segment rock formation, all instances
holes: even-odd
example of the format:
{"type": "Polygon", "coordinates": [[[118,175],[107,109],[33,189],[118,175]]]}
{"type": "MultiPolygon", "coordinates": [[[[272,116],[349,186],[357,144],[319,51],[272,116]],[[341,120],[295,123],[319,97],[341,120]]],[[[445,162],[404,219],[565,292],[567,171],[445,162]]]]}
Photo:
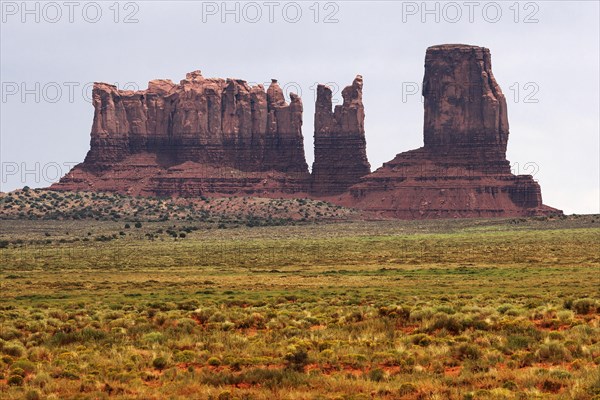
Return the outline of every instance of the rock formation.
{"type": "Polygon", "coordinates": [[[510,167],[505,155],[509,132],[506,100],[492,73],[490,52],[487,48],[458,45],[432,46],[427,50],[425,64],[425,74],[423,82],[424,110],[424,145],[430,152],[443,157],[467,161],[470,165],[475,160],[489,170],[501,173],[509,173],[510,167]]]}
{"type": "Polygon", "coordinates": [[[424,147],[399,154],[393,159],[349,189],[349,194],[339,200],[343,203],[387,216],[402,218],[437,218],[533,215],[559,211],[542,204],[540,187],[530,175],[512,175],[506,156],[506,148],[509,135],[506,100],[492,73],[490,52],[486,48],[464,45],[441,45],[428,48],[425,60],[425,74],[423,84],[424,108],[424,147]]]}
{"type": "Polygon", "coordinates": [[[302,130],[302,101],[294,94],[290,94],[290,104],[286,103],[282,90],[274,79],[266,92],[261,85],[250,87],[245,81],[234,79],[206,79],[198,71],[190,73],[178,84],[165,80],[153,80],[144,91],[122,91],[111,85],[96,83],[93,92],[95,112],[91,135],[91,148],[84,160],[51,188],[58,190],[83,190],[114,191],[138,195],[179,196],[202,196],[314,197],[361,209],[371,216],[406,218],[433,218],[523,216],[561,212],[542,204],[540,187],[530,175],[512,175],[506,153],[509,132],[506,101],[492,73],[490,52],[486,48],[464,45],[441,45],[427,48],[423,86],[424,104],[424,146],[398,155],[371,174],[367,160],[361,75],[342,91],[343,103],[332,110],[332,92],[327,86],[318,85],[315,115],[315,159],[311,177],[304,156],[302,130]]]}
{"type": "Polygon", "coordinates": [[[143,152],[160,152],[166,163],[174,165],[188,161],[224,166],[230,166],[243,171],[264,171],[272,169],[277,171],[308,173],[308,167],[305,161],[301,128],[302,124],[302,104],[300,98],[292,93],[290,105],[285,102],[282,90],[274,79],[266,94],[262,86],[250,87],[245,81],[230,79],[205,79],[198,70],[189,74],[177,85],[168,80],[156,80],[149,82],[148,89],[141,91],[122,91],[111,85],[100,83],[94,84],[93,97],[95,112],[91,135],[91,148],[84,163],[87,169],[103,170],[131,155],[143,152]]]}
{"type": "Polygon", "coordinates": [[[53,187],[59,189],[79,189],[125,191],[132,194],[195,195],[221,188],[224,194],[234,194],[241,191],[247,194],[260,194],[270,190],[293,193],[306,191],[311,183],[303,148],[301,99],[292,92],[290,105],[286,103],[282,90],[274,79],[266,92],[261,84],[251,88],[245,81],[234,79],[206,79],[198,71],[188,73],[178,86],[169,80],[153,80],[144,91],[123,91],[105,83],[96,83],[93,90],[94,118],[91,135],[91,148],[84,161],[53,187]],[[278,183],[268,182],[269,176],[275,177],[278,183]]]}
{"type": "Polygon", "coordinates": [[[316,196],[338,194],[345,192],[351,186],[357,183],[361,177],[370,173],[370,165],[367,159],[364,123],[364,109],[362,101],[362,91],[363,83],[362,78],[359,74],[350,86],[346,87],[342,92],[343,104],[336,106],[332,112],[332,90],[325,85],[318,85],[315,112],[315,128],[314,141],[315,159],[312,170],[312,194],[316,196]]]}

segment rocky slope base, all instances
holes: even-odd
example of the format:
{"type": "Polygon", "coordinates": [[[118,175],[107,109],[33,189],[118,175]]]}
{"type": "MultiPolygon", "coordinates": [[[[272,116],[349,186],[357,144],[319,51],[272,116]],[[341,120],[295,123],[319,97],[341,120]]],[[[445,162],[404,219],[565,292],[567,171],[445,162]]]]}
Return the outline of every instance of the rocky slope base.
{"type": "Polygon", "coordinates": [[[218,225],[221,227],[286,225],[296,223],[322,221],[340,221],[360,218],[360,214],[356,211],[325,202],[303,198],[299,199],[275,199],[238,197],[222,198],[170,198],[136,197],[107,192],[60,192],[48,190],[28,188],[7,193],[0,193],[0,220],[19,219],[42,220],[88,220],[129,222],[132,229],[135,222],[150,221],[178,221],[201,222],[218,225]]]}

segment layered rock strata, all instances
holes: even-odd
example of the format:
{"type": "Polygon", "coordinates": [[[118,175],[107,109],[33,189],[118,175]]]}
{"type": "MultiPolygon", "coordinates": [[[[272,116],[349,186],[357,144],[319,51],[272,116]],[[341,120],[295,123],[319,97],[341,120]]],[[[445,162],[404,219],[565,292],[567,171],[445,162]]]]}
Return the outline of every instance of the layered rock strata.
{"type": "Polygon", "coordinates": [[[363,78],[359,74],[350,86],[346,87],[342,92],[343,104],[337,106],[332,110],[332,90],[324,85],[318,85],[315,112],[314,150],[315,159],[312,169],[312,185],[311,190],[313,195],[329,195],[343,193],[352,185],[358,183],[360,178],[370,173],[370,165],[367,159],[364,123],[365,114],[362,99],[363,78]]]}
{"type": "Polygon", "coordinates": [[[290,104],[286,103],[282,89],[274,79],[266,92],[262,85],[251,87],[241,79],[206,79],[198,71],[190,73],[178,85],[169,80],[153,80],[144,91],[124,91],[103,83],[95,83],[93,90],[94,117],[91,135],[91,147],[84,161],[53,187],[59,189],[107,190],[140,194],[181,195],[190,196],[224,187],[223,194],[265,194],[261,186],[254,181],[262,182],[270,176],[277,176],[276,183],[265,183],[265,191],[300,192],[307,191],[310,184],[310,178],[304,152],[302,130],[302,101],[295,93],[290,94],[290,104]],[[228,183],[222,185],[214,183],[221,180],[228,183]]]}
{"type": "Polygon", "coordinates": [[[197,71],[190,73],[178,84],[165,80],[153,80],[144,91],[122,91],[111,85],[95,83],[93,94],[95,112],[91,135],[91,148],[84,160],[51,188],[59,190],[114,191],[138,195],[167,196],[218,196],[313,197],[364,210],[370,217],[419,218],[495,217],[539,215],[561,212],[543,204],[539,184],[529,175],[512,175],[506,154],[509,132],[506,100],[492,73],[490,52],[487,48],[465,45],[439,45],[426,49],[424,85],[424,147],[399,154],[371,174],[366,154],[362,77],[358,76],[342,93],[344,103],[332,109],[332,91],[324,85],[318,85],[315,112],[315,159],[311,175],[305,160],[302,131],[302,101],[291,93],[289,105],[275,79],[267,90],[261,85],[252,87],[238,79],[206,79],[197,71]]]}
{"type": "Polygon", "coordinates": [[[464,45],[441,45],[428,48],[425,59],[425,74],[423,82],[424,110],[424,146],[419,149],[401,153],[393,159],[349,189],[349,194],[341,201],[359,208],[392,217],[404,218],[494,217],[541,214],[558,211],[542,204],[540,185],[529,175],[512,175],[506,153],[509,132],[506,100],[492,73],[490,52],[487,48],[464,45]]]}

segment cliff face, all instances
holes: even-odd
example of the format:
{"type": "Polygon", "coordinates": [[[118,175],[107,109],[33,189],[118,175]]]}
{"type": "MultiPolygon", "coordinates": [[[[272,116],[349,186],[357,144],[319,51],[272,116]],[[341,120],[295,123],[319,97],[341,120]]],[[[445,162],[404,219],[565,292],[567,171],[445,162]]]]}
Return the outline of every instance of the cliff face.
{"type": "Polygon", "coordinates": [[[262,84],[251,88],[244,80],[230,79],[206,79],[197,71],[189,73],[178,85],[169,80],[153,80],[144,91],[122,91],[111,85],[96,82],[93,91],[94,117],[91,134],[91,147],[83,163],[77,166],[52,187],[61,190],[107,190],[139,195],[196,196],[209,194],[271,196],[307,192],[311,183],[303,147],[302,124],[303,105],[300,98],[292,92],[290,105],[286,103],[283,92],[275,79],[266,92],[262,84]]]}
{"type": "Polygon", "coordinates": [[[164,164],[170,166],[188,161],[233,167],[242,171],[261,171],[274,170],[282,172],[309,173],[305,159],[301,129],[302,123],[302,103],[299,97],[293,94],[289,105],[285,102],[282,90],[274,79],[266,93],[262,86],[250,87],[245,81],[230,79],[206,79],[197,71],[189,74],[177,85],[168,80],[157,80],[149,82],[148,89],[141,91],[121,91],[110,85],[99,83],[94,85],[93,98],[95,112],[91,135],[91,147],[83,166],[92,171],[102,171],[131,155],[144,152],[159,153],[164,164]]]}
{"type": "Polygon", "coordinates": [[[505,155],[509,132],[506,100],[492,73],[490,52],[487,48],[461,45],[441,45],[428,48],[425,60],[425,73],[423,83],[424,109],[424,147],[431,153],[454,160],[475,161],[474,165],[484,165],[490,171],[494,170],[499,173],[510,173],[510,167],[505,155]]]}
{"type": "Polygon", "coordinates": [[[492,73],[490,52],[488,48],[460,45],[441,45],[428,48],[425,60],[425,73],[423,83],[423,95],[425,100],[424,115],[424,139],[425,147],[436,149],[457,149],[464,146],[471,148],[475,145],[501,152],[506,150],[509,133],[506,100],[492,73]]]}
{"type": "Polygon", "coordinates": [[[506,150],[509,133],[506,100],[492,73],[490,52],[486,48],[464,45],[441,45],[428,48],[425,59],[425,74],[423,84],[424,108],[424,144],[422,148],[399,154],[393,159],[349,189],[349,194],[339,201],[386,216],[409,218],[492,217],[541,214],[558,211],[542,204],[540,186],[528,175],[512,176],[509,162],[506,158],[506,150]]]}
{"type": "Polygon", "coordinates": [[[363,81],[360,75],[355,78],[351,86],[346,87],[342,92],[343,104],[337,105],[332,112],[332,91],[324,85],[318,85],[315,112],[315,128],[314,141],[315,159],[312,170],[312,185],[311,190],[314,195],[331,195],[345,192],[349,187],[358,182],[361,177],[370,173],[370,165],[367,159],[364,120],[365,115],[362,100],[362,93],[363,81]]]}

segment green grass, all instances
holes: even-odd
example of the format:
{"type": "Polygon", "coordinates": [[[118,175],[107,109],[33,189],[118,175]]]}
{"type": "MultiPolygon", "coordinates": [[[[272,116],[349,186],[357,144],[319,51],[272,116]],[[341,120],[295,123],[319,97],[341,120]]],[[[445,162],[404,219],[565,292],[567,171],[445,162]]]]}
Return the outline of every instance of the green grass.
{"type": "Polygon", "coordinates": [[[9,243],[0,250],[0,392],[2,398],[83,399],[112,398],[135,399],[191,398],[206,399],[564,399],[591,399],[600,394],[600,281],[600,232],[597,215],[561,219],[425,221],[391,221],[222,229],[200,222],[146,221],[122,235],[123,221],[2,221],[0,239],[9,243]],[[150,239],[147,234],[170,229],[178,232],[190,226],[184,238],[160,233],[150,239]],[[82,239],[114,235],[118,238],[107,241],[82,239]]]}

